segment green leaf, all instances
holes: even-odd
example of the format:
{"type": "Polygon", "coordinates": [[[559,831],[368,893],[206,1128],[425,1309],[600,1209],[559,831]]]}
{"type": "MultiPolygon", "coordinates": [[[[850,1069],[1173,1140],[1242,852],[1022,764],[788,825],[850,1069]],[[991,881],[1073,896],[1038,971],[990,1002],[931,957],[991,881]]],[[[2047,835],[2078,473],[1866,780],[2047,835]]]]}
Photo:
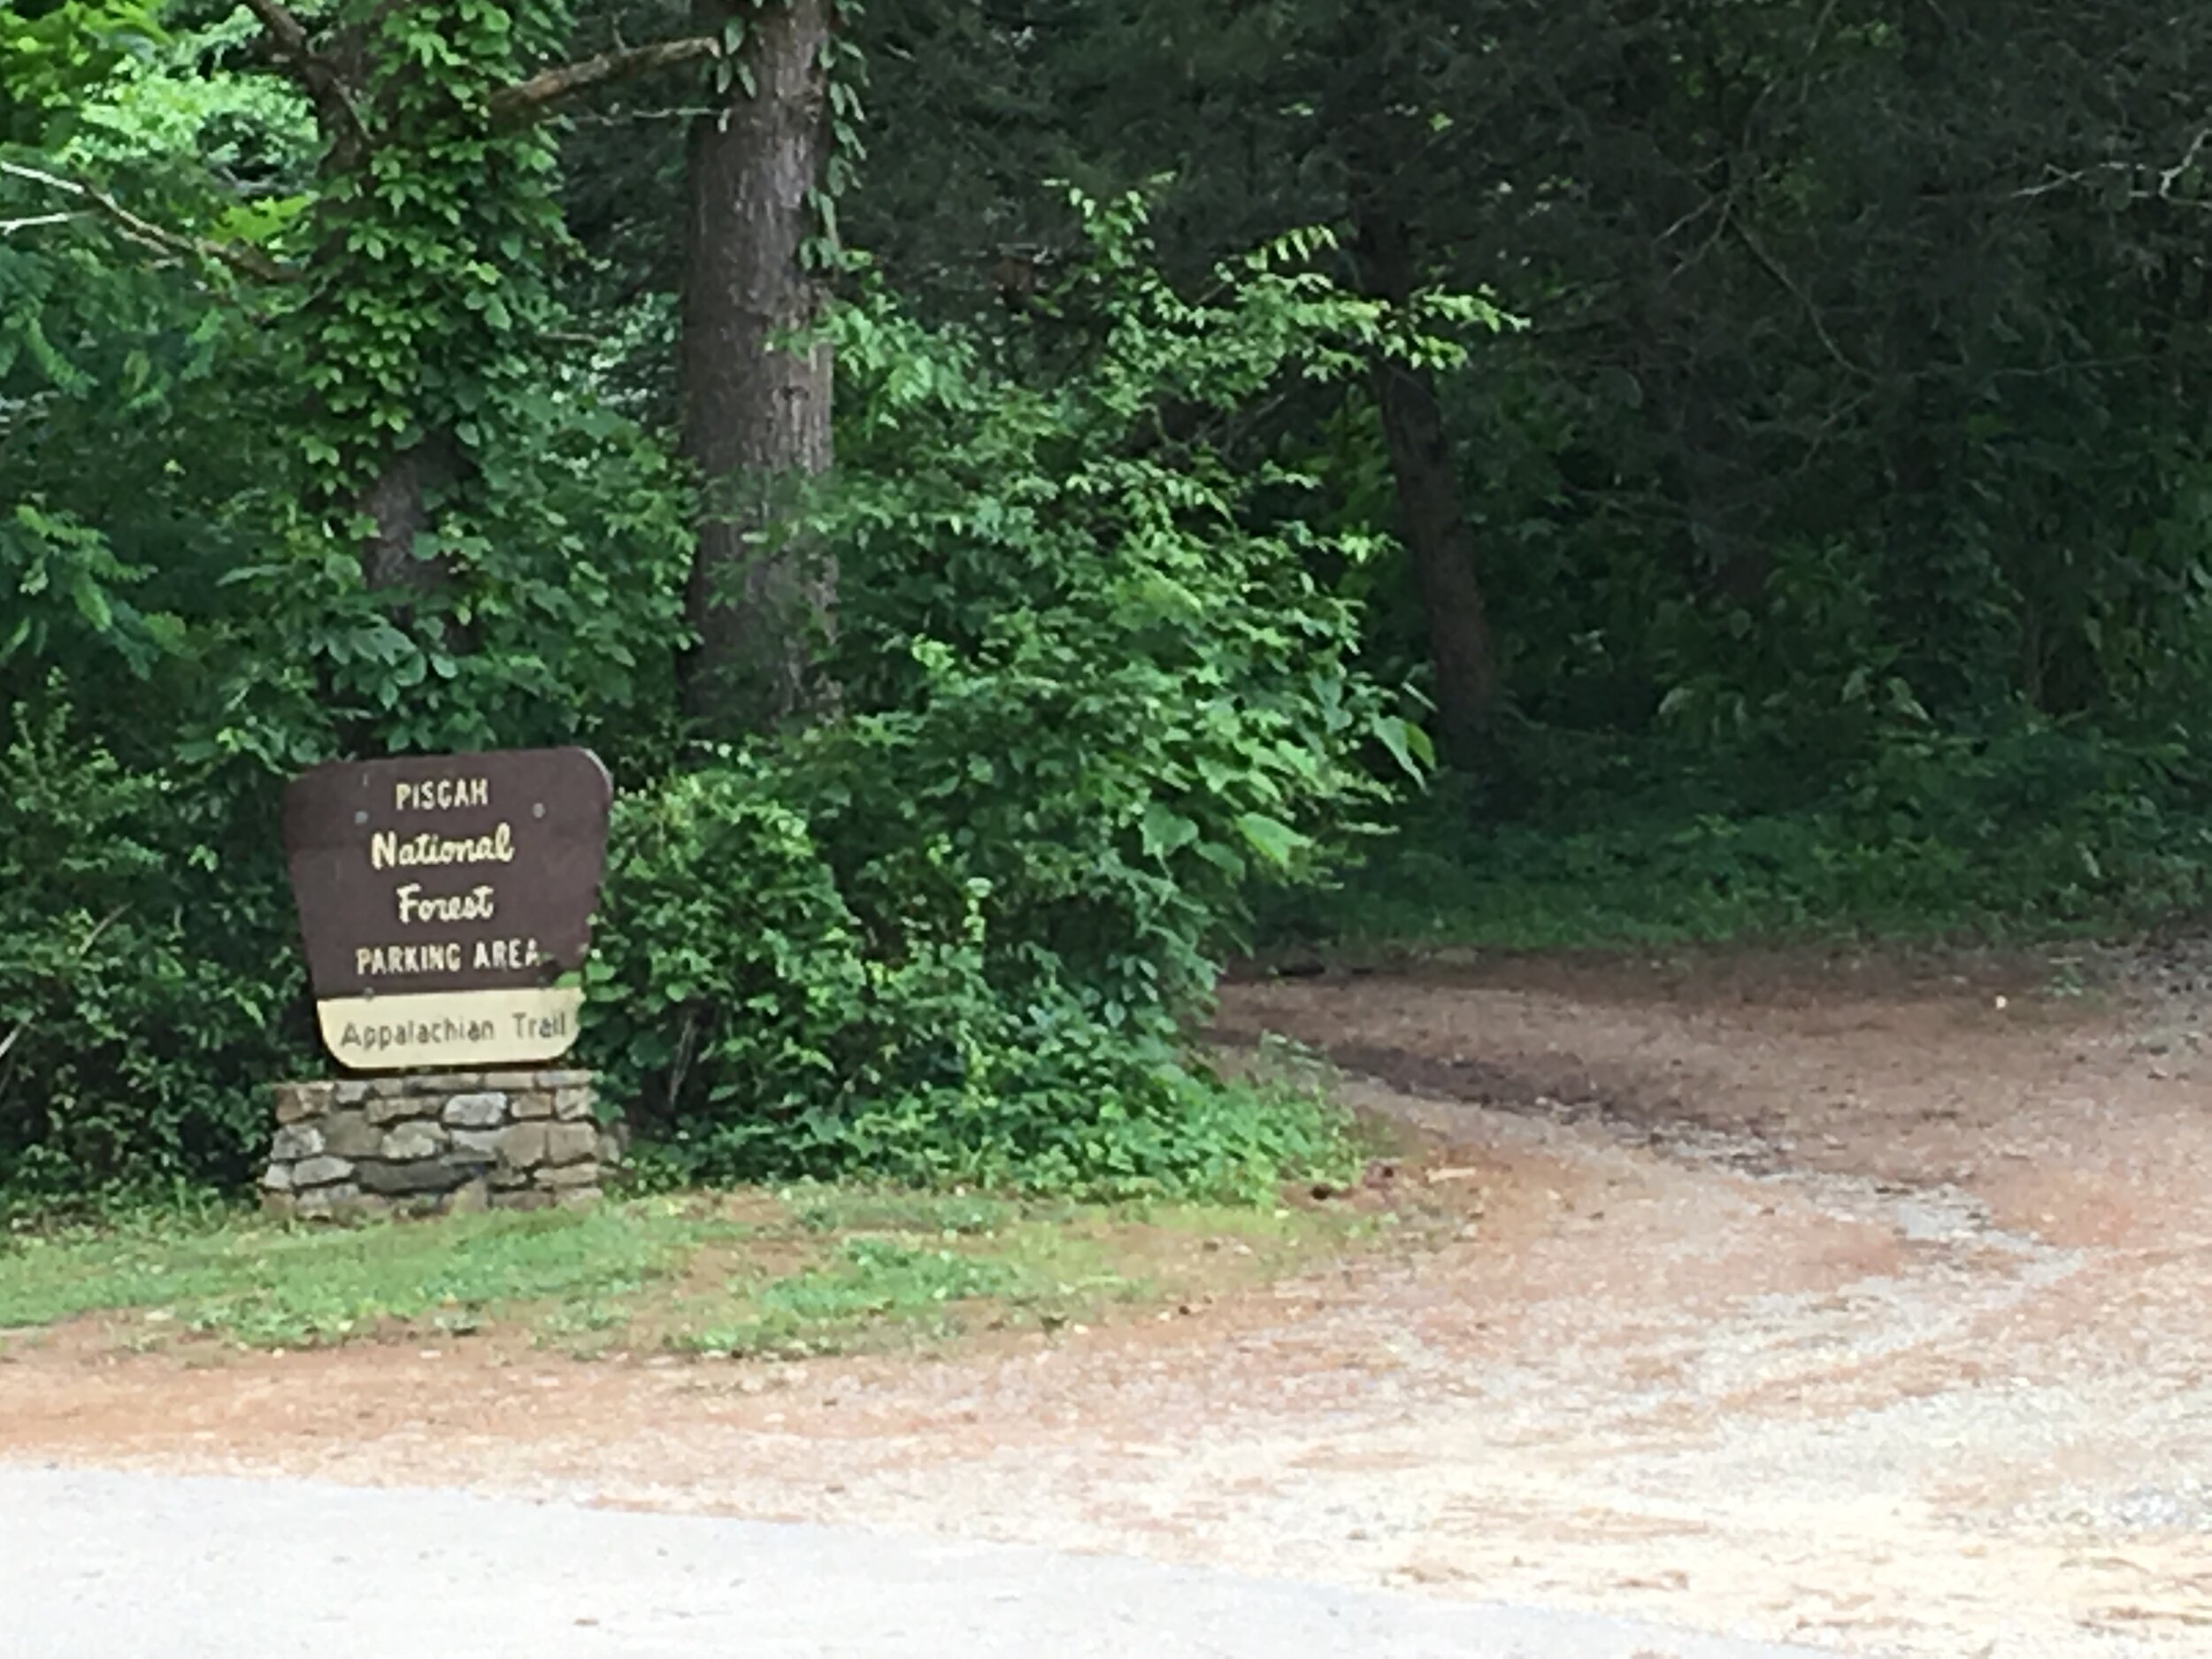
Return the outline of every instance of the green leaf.
{"type": "Polygon", "coordinates": [[[1197,824],[1156,800],[1147,805],[1142,819],[1141,834],[1145,851],[1153,857],[1164,858],[1195,841],[1200,833],[1197,824]]]}
{"type": "Polygon", "coordinates": [[[1298,854],[1311,846],[1310,838],[1269,815],[1256,813],[1239,814],[1234,825],[1244,838],[1266,861],[1279,868],[1287,868],[1298,854]]]}
{"type": "Polygon", "coordinates": [[[71,582],[72,596],[77,609],[96,629],[106,631],[113,622],[112,608],[107,596],[96,582],[88,576],[80,573],[71,582]]]}
{"type": "Polygon", "coordinates": [[[1435,766],[1435,749],[1429,733],[1418,726],[1397,716],[1381,715],[1375,719],[1372,731],[1403,771],[1417,783],[1425,783],[1435,766]]]}

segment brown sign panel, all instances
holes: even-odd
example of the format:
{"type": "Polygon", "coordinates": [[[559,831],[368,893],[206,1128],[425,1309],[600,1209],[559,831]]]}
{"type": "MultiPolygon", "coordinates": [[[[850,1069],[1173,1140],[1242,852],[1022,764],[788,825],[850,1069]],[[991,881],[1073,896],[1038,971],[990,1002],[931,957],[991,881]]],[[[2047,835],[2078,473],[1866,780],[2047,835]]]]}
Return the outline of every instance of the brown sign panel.
{"type": "Polygon", "coordinates": [[[603,871],[612,787],[603,764],[587,749],[564,749],[331,763],[299,777],[287,789],[284,815],[287,852],[323,1035],[336,1058],[360,1070],[526,1063],[557,1057],[575,1040],[580,989],[556,982],[581,967],[603,871]]]}

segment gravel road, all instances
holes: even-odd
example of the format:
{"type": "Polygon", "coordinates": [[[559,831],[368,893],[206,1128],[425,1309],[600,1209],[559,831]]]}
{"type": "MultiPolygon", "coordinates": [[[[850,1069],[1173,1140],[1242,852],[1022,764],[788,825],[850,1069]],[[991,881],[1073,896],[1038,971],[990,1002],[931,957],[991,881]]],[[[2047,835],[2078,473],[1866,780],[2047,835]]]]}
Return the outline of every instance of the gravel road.
{"type": "MultiPolygon", "coordinates": [[[[646,1653],[677,1626],[750,1633],[732,1653],[1177,1653],[1545,1655],[1620,1659],[1736,1652],[1647,1631],[1698,1631],[1878,1659],[2202,1659],[2212,1651],[2212,1056],[2200,1026],[2212,973],[2083,995],[2049,965],[1988,977],[1705,959],[1683,965],[1549,963],[1237,986],[1224,999],[1225,1038],[1284,1033],[1334,1057],[1356,1101],[1438,1139],[1469,1225],[1441,1248],[1379,1252],[1176,1316],[987,1340],[938,1357],[587,1363],[482,1340],[183,1361],[61,1331],[0,1350],[0,1465],[54,1462],[159,1476],[291,1477],[349,1486],[449,1487],[553,1504],[511,1534],[624,1563],[545,1573],[575,1600],[515,1599],[448,1541],[506,1549],[511,1529],[457,1499],[311,1496],[235,1500],[263,1530],[199,1532],[127,1505],[62,1525],[25,1517],[24,1486],[0,1487],[0,1630],[28,1594],[65,1618],[97,1605],[26,1558],[102,1561],[119,1621],[205,1581],[231,1620],[301,1618],[313,1553],[385,1534],[410,1548],[357,1558],[380,1655],[450,1635],[457,1655],[530,1628],[532,1654],[646,1653]],[[682,1565],[740,1561],[739,1586],[682,1565]],[[694,1514],[626,1518],[590,1505],[694,1514]]],[[[73,1648],[46,1641],[0,1653],[190,1655],[191,1647],[73,1648]]],[[[224,1654],[305,1651],[281,1634],[224,1654]]]]}
{"type": "Polygon", "coordinates": [[[1142,1563],[1011,1547],[908,1539],[863,1531],[524,1503],[431,1491],[350,1489],[309,1482],[267,1482],[0,1468],[0,1627],[7,1653],[38,1659],[247,1659],[307,1654],[334,1659],[1786,1659],[1807,1651],[1741,1643],[1596,1617],[1320,1588],[1142,1563]]]}

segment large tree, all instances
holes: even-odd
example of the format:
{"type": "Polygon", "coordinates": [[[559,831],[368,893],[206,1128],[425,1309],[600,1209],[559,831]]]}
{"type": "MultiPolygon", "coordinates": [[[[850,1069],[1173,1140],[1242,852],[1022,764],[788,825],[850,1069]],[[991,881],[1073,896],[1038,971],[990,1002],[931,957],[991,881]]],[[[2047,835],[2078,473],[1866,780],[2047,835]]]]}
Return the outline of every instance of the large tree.
{"type": "Polygon", "coordinates": [[[434,549],[439,509],[477,472],[477,436],[543,322],[543,267],[558,225],[547,141],[530,129],[536,114],[579,78],[573,72],[534,81],[528,67],[561,49],[571,19],[560,0],[522,0],[497,5],[347,4],[303,18],[279,0],[246,0],[262,27],[265,55],[295,81],[312,108],[322,153],[300,268],[309,406],[300,423],[311,437],[320,506],[366,521],[360,557],[368,587],[385,593],[435,589],[451,578],[450,560],[434,549]]]}
{"type": "Polygon", "coordinates": [[[816,637],[830,614],[835,576],[827,553],[780,534],[779,509],[832,461],[832,361],[828,345],[812,334],[821,317],[830,229],[824,210],[830,147],[833,0],[695,0],[693,19],[700,34],[733,43],[718,106],[692,124],[687,154],[680,374],[683,449],[704,483],[703,514],[687,609],[698,641],[686,677],[689,712],[711,725],[757,728],[800,712],[818,694],[810,679],[816,637]]]}

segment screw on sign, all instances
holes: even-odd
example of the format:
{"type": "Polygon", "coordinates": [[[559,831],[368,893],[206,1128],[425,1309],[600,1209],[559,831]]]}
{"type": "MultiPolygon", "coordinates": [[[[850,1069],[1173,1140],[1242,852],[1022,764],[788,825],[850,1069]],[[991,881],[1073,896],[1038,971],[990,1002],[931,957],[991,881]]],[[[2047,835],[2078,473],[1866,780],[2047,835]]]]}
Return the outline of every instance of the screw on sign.
{"type": "Polygon", "coordinates": [[[302,775],[288,787],[283,808],[286,847],[324,1041],[338,1062],[358,1071],[528,1064],[557,1059],[575,1041],[583,994],[579,980],[603,872],[612,786],[597,757],[580,748],[330,763],[302,775]]]}

